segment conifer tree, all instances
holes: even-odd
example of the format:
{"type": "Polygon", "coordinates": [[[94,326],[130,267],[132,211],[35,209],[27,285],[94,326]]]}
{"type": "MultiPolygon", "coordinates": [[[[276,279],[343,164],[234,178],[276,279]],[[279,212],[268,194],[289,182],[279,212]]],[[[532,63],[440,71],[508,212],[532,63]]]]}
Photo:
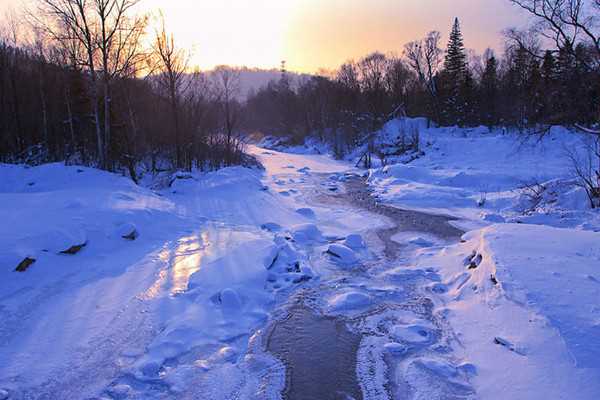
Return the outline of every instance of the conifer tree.
{"type": "Polygon", "coordinates": [[[481,78],[481,98],[479,104],[482,110],[480,114],[481,120],[489,127],[496,125],[498,123],[497,114],[497,104],[496,104],[498,93],[498,65],[496,57],[492,55],[486,60],[486,66],[481,78]]]}
{"type": "Polygon", "coordinates": [[[453,79],[461,81],[464,77],[466,69],[466,55],[459,19],[455,18],[454,24],[450,36],[446,55],[444,65],[445,72],[453,79]]]}
{"type": "Polygon", "coordinates": [[[465,88],[464,89],[467,68],[466,59],[466,54],[459,20],[456,18],[450,35],[444,63],[444,68],[441,79],[446,97],[444,103],[444,109],[442,113],[445,123],[462,125],[465,121],[464,116],[467,100],[464,98],[465,88]]]}

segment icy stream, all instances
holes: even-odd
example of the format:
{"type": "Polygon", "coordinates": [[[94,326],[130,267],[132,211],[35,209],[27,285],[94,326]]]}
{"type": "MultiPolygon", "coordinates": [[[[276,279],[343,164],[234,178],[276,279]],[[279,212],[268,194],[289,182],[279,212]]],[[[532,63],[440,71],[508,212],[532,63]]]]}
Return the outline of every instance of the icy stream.
{"type": "MultiPolygon", "coordinates": [[[[376,382],[379,369],[390,361],[390,357],[381,353],[382,349],[373,350],[384,343],[369,344],[373,338],[381,337],[383,332],[374,332],[371,325],[376,321],[377,329],[388,330],[382,321],[391,319],[390,310],[397,309],[402,313],[410,312],[417,319],[426,317],[425,329],[419,325],[410,325],[407,330],[414,329],[416,337],[413,352],[426,351],[428,346],[437,344],[443,335],[436,325],[441,325],[431,313],[431,301],[414,293],[410,295],[394,293],[383,294],[387,302],[368,308],[352,318],[345,315],[322,315],[314,309],[320,298],[329,291],[336,293],[353,286],[352,280],[365,271],[351,271],[341,273],[329,282],[322,282],[318,290],[292,297],[285,315],[272,323],[266,341],[266,348],[286,364],[286,387],[282,396],[289,400],[339,400],[371,398],[395,398],[397,393],[407,394],[411,390],[393,383],[397,368],[394,362],[384,373],[383,382],[376,382]],[[368,358],[379,357],[386,358],[386,363],[368,366],[368,358]]],[[[394,240],[395,235],[407,231],[427,234],[445,242],[457,241],[463,232],[449,224],[452,218],[395,208],[378,203],[371,195],[363,178],[350,174],[345,181],[343,191],[317,190],[311,198],[321,207],[351,207],[360,211],[382,216],[389,221],[388,225],[372,230],[371,235],[369,246],[380,247],[382,251],[375,261],[362,266],[371,270],[385,270],[396,264],[402,264],[406,245],[394,240]]],[[[407,273],[405,277],[406,291],[412,291],[414,286],[426,280],[423,275],[407,273]]],[[[464,394],[470,394],[469,389],[464,389],[464,394]]]]}

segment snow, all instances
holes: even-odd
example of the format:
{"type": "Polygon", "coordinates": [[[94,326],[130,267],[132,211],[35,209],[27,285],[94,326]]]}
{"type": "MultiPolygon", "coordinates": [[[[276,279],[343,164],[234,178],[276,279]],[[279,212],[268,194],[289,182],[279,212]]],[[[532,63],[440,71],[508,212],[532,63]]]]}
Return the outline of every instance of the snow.
{"type": "MultiPolygon", "coordinates": [[[[369,183],[380,200],[401,207],[460,217],[453,223],[468,231],[460,244],[440,247],[440,241],[419,233],[403,232],[394,236],[394,241],[415,245],[416,269],[431,270],[440,275],[439,281],[432,280],[425,288],[427,292],[436,294],[438,311],[449,321],[463,350],[456,352],[478,372],[470,377],[479,398],[488,399],[520,398],[527,399],[567,398],[594,399],[600,394],[600,367],[598,349],[600,333],[600,309],[591,299],[599,298],[600,222],[598,211],[590,209],[584,191],[576,185],[565,149],[581,146],[582,136],[556,126],[540,140],[528,139],[506,132],[490,132],[486,129],[428,128],[419,120],[394,121],[387,125],[379,137],[383,142],[394,143],[394,134],[403,123],[420,126],[422,154],[415,160],[376,168],[369,172],[369,183]]],[[[422,341],[417,324],[413,330],[400,329],[397,339],[422,341]]],[[[396,274],[389,270],[386,275],[391,278],[396,274]]]]}
{"type": "Polygon", "coordinates": [[[358,258],[353,250],[343,245],[339,244],[331,244],[328,248],[327,253],[331,255],[334,262],[347,265],[352,265],[357,263],[358,258]]]}
{"type": "Polygon", "coordinates": [[[569,397],[593,400],[600,391],[600,366],[598,362],[599,344],[598,340],[600,308],[590,300],[600,296],[600,285],[593,278],[599,274],[600,233],[525,224],[500,224],[470,232],[464,236],[465,242],[451,247],[440,253],[432,252],[421,255],[419,262],[423,265],[437,265],[448,288],[443,306],[464,348],[466,358],[476,365],[479,372],[473,379],[479,395],[488,399],[519,398],[536,399],[569,397]],[[482,260],[475,269],[467,269],[462,260],[472,258],[473,250],[482,260]]]}
{"type": "Polygon", "coordinates": [[[352,235],[348,235],[344,241],[344,245],[349,248],[355,250],[360,250],[365,248],[366,246],[364,241],[361,235],[359,234],[350,234],[352,235]]]}
{"type": "Polygon", "coordinates": [[[286,366],[265,350],[268,326],[300,302],[330,318],[340,318],[361,338],[355,372],[366,399],[410,398],[553,399],[565,398],[596,399],[600,396],[600,306],[593,300],[600,298],[600,218],[574,183],[562,147],[577,144],[579,136],[557,127],[538,143],[523,141],[514,134],[483,129],[428,128],[422,119],[390,122],[376,139],[378,143],[392,143],[402,123],[420,127],[423,153],[406,165],[403,158],[391,159],[395,163],[368,171],[368,182],[378,200],[392,205],[458,217],[452,222],[465,230],[461,243],[450,243],[427,232],[399,231],[390,237],[402,247],[398,259],[386,259],[377,229],[388,229],[389,219],[333,199],[344,195],[347,177],[364,173],[347,162],[333,160],[317,142],[294,149],[295,154],[249,146],[249,151],[263,163],[265,170],[231,167],[208,173],[180,173],[168,179],[169,184],[137,186],[124,177],[84,167],[51,164],[35,167],[0,165],[0,281],[0,398],[147,399],[179,398],[244,399],[279,399],[286,382],[286,366]],[[13,271],[26,256],[36,260],[25,272],[13,271]],[[535,183],[539,194],[534,203],[525,185],[535,183]],[[77,254],[63,254],[66,249],[85,244],[77,254]]]}
{"type": "Polygon", "coordinates": [[[584,190],[574,184],[572,163],[565,149],[582,147],[584,137],[560,127],[553,127],[542,139],[501,131],[490,131],[486,128],[467,129],[453,128],[427,128],[421,119],[391,120],[383,129],[380,135],[388,145],[394,143],[401,126],[419,126],[421,148],[424,153],[408,164],[398,163],[372,169],[369,174],[369,181],[380,199],[403,207],[457,216],[463,219],[460,225],[467,229],[473,229],[494,223],[507,221],[549,225],[560,227],[600,230],[600,214],[589,211],[589,205],[584,190]],[[527,188],[539,186],[541,190],[541,201],[535,205],[527,188]]]}
{"type": "Polygon", "coordinates": [[[337,311],[367,306],[372,303],[371,297],[366,294],[359,292],[353,291],[343,293],[335,296],[329,300],[329,306],[332,310],[337,311]]]}

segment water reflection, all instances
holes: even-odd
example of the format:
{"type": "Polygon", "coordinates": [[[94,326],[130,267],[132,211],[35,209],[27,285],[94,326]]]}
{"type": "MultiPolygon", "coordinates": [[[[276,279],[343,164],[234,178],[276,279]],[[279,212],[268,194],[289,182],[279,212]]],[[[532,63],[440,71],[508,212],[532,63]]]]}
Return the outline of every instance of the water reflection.
{"type": "Polygon", "coordinates": [[[202,232],[179,239],[175,245],[171,243],[168,244],[159,252],[158,257],[167,267],[160,271],[155,282],[146,291],[142,296],[143,299],[151,299],[156,298],[164,294],[175,295],[185,292],[188,287],[190,277],[201,268],[202,261],[210,252],[210,241],[208,232],[202,232]]]}
{"type": "Polygon", "coordinates": [[[202,232],[201,234],[184,238],[179,241],[175,252],[175,256],[171,264],[170,274],[171,276],[171,283],[170,294],[177,294],[187,291],[189,280],[192,274],[196,272],[200,269],[203,257],[207,256],[207,250],[209,246],[208,232],[202,232]]]}

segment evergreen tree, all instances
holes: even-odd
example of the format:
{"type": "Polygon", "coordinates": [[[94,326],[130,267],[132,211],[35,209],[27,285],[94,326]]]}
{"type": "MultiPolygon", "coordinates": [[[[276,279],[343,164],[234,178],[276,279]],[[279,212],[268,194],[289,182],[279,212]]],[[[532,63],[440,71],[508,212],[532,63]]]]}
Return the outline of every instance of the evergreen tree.
{"type": "Polygon", "coordinates": [[[498,64],[496,58],[492,54],[486,61],[486,66],[481,78],[480,99],[479,104],[481,108],[479,115],[481,121],[489,127],[492,127],[498,123],[497,108],[498,84],[498,64]]]}
{"type": "Polygon", "coordinates": [[[466,100],[463,95],[465,91],[464,89],[467,67],[463,38],[458,18],[456,18],[450,35],[444,63],[444,69],[440,77],[441,85],[441,92],[445,98],[443,102],[444,106],[442,111],[443,123],[464,125],[465,120],[464,115],[466,107],[466,100]]]}
{"type": "Polygon", "coordinates": [[[461,31],[459,19],[456,17],[450,36],[447,51],[444,63],[444,69],[451,79],[460,80],[464,79],[467,66],[466,59],[466,55],[462,33],[461,31]]]}

